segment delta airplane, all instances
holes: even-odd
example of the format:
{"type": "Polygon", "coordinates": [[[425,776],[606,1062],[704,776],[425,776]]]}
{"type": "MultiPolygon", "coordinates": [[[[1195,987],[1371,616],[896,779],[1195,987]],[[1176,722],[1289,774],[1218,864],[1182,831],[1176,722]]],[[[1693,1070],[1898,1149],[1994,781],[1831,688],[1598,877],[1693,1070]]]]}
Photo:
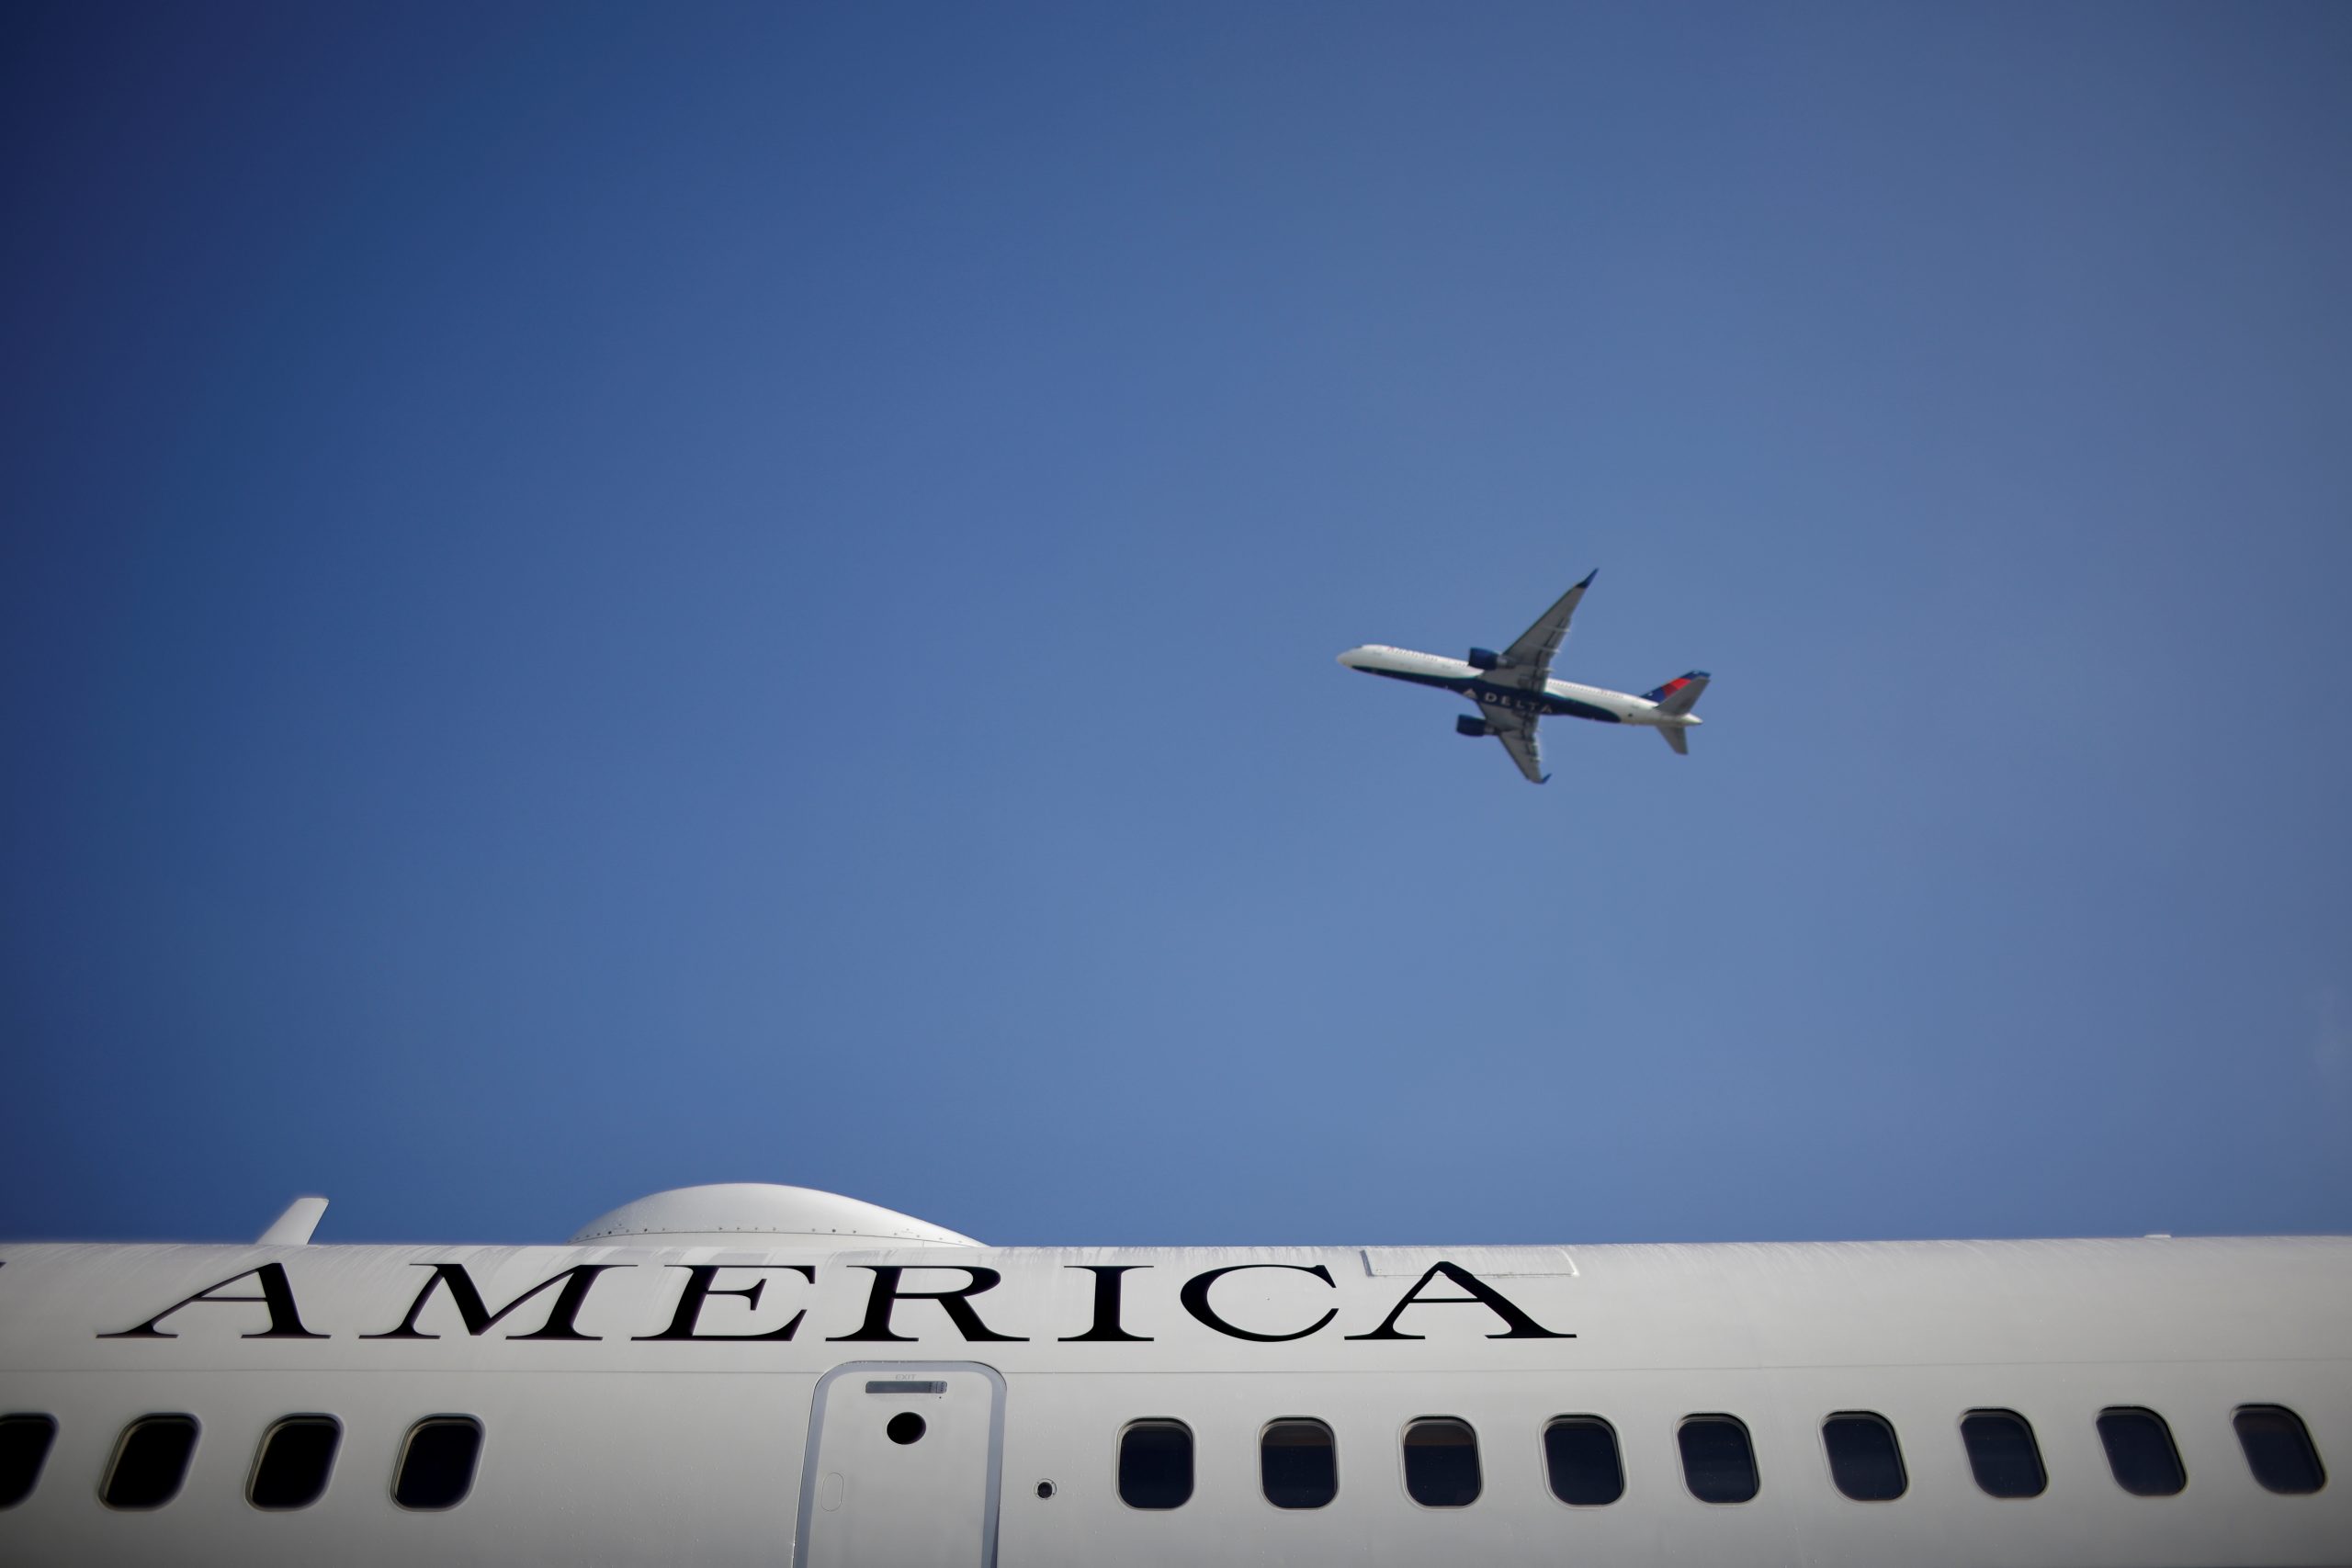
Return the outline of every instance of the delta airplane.
{"type": "Polygon", "coordinates": [[[602,1215],[559,1247],[312,1245],[323,1199],[301,1199],[252,1245],[0,1245],[0,1564],[757,1564],[774,1568],[1090,1568],[1213,1563],[1754,1565],[1758,1568],[2340,1568],[2352,1563],[2352,1491],[2330,1470],[2352,1462],[2352,1237],[1722,1245],[1001,1248],[877,1206],[797,1188],[741,1183],[662,1192],[602,1215]]]}
{"type": "Polygon", "coordinates": [[[1688,754],[1687,730],[1702,723],[1690,711],[1711,680],[1706,671],[1692,671],[1639,696],[1549,678],[1551,664],[1596,570],[1571,588],[1503,652],[1472,647],[1465,661],[1384,645],[1360,645],[1339,655],[1340,664],[1363,672],[1456,692],[1479,705],[1479,715],[1456,717],[1458,734],[1497,737],[1527,780],[1545,784],[1536,728],[1540,718],[1554,715],[1654,728],[1678,754],[1688,754]]]}

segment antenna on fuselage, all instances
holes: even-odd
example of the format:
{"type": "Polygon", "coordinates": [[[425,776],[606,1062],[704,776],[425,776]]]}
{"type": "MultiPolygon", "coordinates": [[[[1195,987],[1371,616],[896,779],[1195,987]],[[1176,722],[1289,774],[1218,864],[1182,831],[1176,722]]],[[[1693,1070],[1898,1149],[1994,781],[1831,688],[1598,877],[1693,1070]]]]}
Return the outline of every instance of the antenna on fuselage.
{"type": "Polygon", "coordinates": [[[329,1200],[322,1196],[302,1196],[294,1200],[257,1239],[256,1246],[298,1247],[310,1245],[317,1224],[328,1207],[329,1200]]]}

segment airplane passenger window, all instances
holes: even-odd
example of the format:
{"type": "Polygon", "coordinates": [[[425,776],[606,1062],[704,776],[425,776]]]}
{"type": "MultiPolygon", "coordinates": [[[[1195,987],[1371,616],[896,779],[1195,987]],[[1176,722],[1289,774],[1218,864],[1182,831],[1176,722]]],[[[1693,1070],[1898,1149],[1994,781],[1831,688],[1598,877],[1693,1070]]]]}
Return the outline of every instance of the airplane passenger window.
{"type": "Polygon", "coordinates": [[[2145,1409],[2122,1407],[2104,1410],[2098,1418],[2098,1427],[2116,1481],[2126,1491],[2140,1496],[2173,1495],[2185,1487],[2185,1475],[2167,1427],[2157,1414],[2145,1409]]]}
{"type": "Polygon", "coordinates": [[[1407,1429],[1402,1444],[1407,1488],[1413,1500],[1426,1507],[1456,1507],[1468,1506],[1478,1497],[1483,1486],[1476,1434],[1466,1423],[1453,1417],[1416,1419],[1407,1429]]]}
{"type": "Polygon", "coordinates": [[[184,1415],[162,1415],[144,1417],[125,1428],[101,1488],[101,1499],[108,1507],[130,1510],[153,1509],[167,1504],[177,1495],[185,1479],[199,1431],[193,1417],[184,1415]]]}
{"type": "Polygon", "coordinates": [[[1624,1491],[1622,1466],[1615,1432],[1606,1421],[1591,1416],[1561,1416],[1549,1423],[1544,1434],[1546,1471],[1551,1490],[1561,1502],[1576,1506],[1600,1506],[1616,1502],[1624,1491]]]}
{"type": "Polygon", "coordinates": [[[1847,1412],[1831,1416],[1824,1422],[1823,1436],[1834,1482],[1840,1493],[1849,1499],[1867,1502],[1888,1501],[1901,1497],[1908,1487],[1897,1439],[1890,1424],[1878,1415],[1865,1412],[1847,1412]]]}
{"type": "Polygon", "coordinates": [[[1335,1442],[1330,1428],[1320,1421],[1308,1418],[1286,1418],[1269,1424],[1261,1438],[1261,1487],[1268,1501],[1277,1507],[1291,1509],[1317,1509],[1332,1502],[1337,1493],[1335,1442]]]}
{"type": "Polygon", "coordinates": [[[1759,1490],[1759,1480],[1747,1427],[1735,1417],[1722,1415],[1691,1416],[1683,1422],[1678,1433],[1687,1487],[1697,1499],[1710,1504],[1737,1504],[1752,1500],[1759,1490]]]}
{"type": "Polygon", "coordinates": [[[264,1438],[247,1489],[248,1501],[255,1507],[274,1511],[298,1510],[315,1503],[326,1489],[341,1436],[340,1426],[331,1416],[292,1416],[276,1424],[264,1438]]]}
{"type": "MultiPolygon", "coordinates": [[[[2233,1414],[2233,1424],[2252,1472],[2258,1483],[2273,1493],[2298,1495],[2315,1493],[2325,1483],[2324,1472],[2302,1422],[2295,1413],[2282,1406],[2245,1406],[2233,1414]]],[[[0,1490],[0,1506],[6,1506],[6,1490],[0,1490]]]]}
{"type": "Polygon", "coordinates": [[[1962,1421],[1962,1435],[1973,1476],[1981,1489],[1994,1497],[2015,1499],[2038,1496],[2046,1489],[2046,1476],[2030,1426],[2023,1417],[2012,1412],[1997,1410],[1971,1411],[1962,1421]]]}
{"type": "Polygon", "coordinates": [[[57,1429],[56,1422],[50,1416],[36,1414],[12,1414],[0,1417],[0,1509],[9,1508],[23,1501],[34,1490],[57,1429]]]}
{"type": "Polygon", "coordinates": [[[1121,1434],[1118,1468],[1118,1490],[1123,1502],[1134,1508],[1158,1510],[1179,1508],[1188,1501],[1193,1490],[1193,1441],[1189,1428],[1175,1421],[1148,1420],[1132,1424],[1121,1434]]]}
{"type": "Polygon", "coordinates": [[[466,1498],[473,1483],[482,1439],[481,1424],[469,1416],[447,1416],[426,1418],[411,1429],[398,1464],[393,1489],[394,1499],[401,1507],[422,1511],[453,1508],[466,1498]]]}

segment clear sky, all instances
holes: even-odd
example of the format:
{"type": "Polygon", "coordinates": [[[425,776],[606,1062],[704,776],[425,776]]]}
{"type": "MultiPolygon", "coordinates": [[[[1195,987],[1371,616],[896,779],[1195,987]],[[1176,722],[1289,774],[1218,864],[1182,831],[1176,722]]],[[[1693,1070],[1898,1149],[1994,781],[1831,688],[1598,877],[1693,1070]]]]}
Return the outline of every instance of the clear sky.
{"type": "Polygon", "coordinates": [[[1002,1244],[1713,1239],[2352,1230],[2352,7],[2321,6],[99,5],[11,5],[0,36],[0,1235],[243,1239],[300,1191],[334,1199],[320,1239],[556,1240],[606,1207],[673,1184],[763,1179],[850,1192],[1002,1244]],[[1544,789],[1451,727],[1459,701],[1339,669],[1350,645],[1498,646],[1598,567],[1558,673],[1637,693],[1693,666],[1715,674],[1689,759],[1636,731],[1554,720],[1544,789]]]}

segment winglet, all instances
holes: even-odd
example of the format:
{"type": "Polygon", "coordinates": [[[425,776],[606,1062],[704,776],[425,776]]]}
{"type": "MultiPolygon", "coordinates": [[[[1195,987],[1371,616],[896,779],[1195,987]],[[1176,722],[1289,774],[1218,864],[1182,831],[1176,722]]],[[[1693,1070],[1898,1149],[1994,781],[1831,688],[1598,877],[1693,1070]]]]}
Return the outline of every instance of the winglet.
{"type": "Polygon", "coordinates": [[[330,1202],[322,1196],[304,1196],[296,1198],[257,1240],[258,1246],[297,1247],[309,1245],[316,1226],[330,1202]]]}
{"type": "Polygon", "coordinates": [[[1587,577],[1579,581],[1576,586],[1580,588],[1589,587],[1598,575],[1597,567],[1588,573],[1587,577]]]}

